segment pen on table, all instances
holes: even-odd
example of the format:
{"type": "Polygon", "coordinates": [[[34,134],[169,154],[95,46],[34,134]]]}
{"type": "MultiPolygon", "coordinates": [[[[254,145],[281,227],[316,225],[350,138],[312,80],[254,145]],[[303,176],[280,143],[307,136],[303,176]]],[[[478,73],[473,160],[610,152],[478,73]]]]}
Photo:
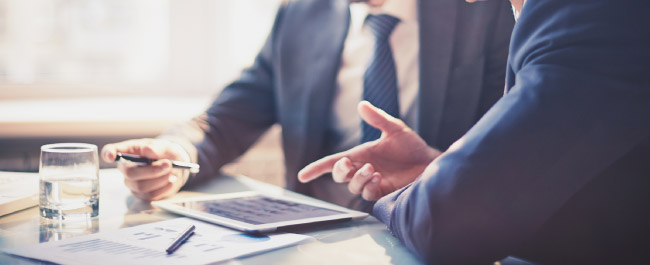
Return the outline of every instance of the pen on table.
{"type": "MultiPolygon", "coordinates": [[[[156,161],[155,159],[151,159],[136,155],[128,154],[117,152],[115,161],[125,160],[136,163],[144,165],[148,165],[156,161]]],[[[198,164],[186,162],[178,161],[171,161],[172,167],[179,168],[188,169],[192,173],[199,173],[200,167],[198,164]]]]}
{"type": "Polygon", "coordinates": [[[170,246],[165,251],[169,254],[171,254],[181,246],[190,236],[194,234],[195,225],[191,225],[181,233],[178,237],[174,239],[170,246]]]}

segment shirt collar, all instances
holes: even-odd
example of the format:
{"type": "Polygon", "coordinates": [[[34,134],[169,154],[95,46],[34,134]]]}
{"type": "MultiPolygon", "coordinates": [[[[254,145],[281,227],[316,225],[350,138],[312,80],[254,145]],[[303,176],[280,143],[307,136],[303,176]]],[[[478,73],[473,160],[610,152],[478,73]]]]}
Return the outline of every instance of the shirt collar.
{"type": "Polygon", "coordinates": [[[410,22],[416,20],[416,0],[386,0],[382,6],[378,7],[371,7],[366,4],[366,6],[368,9],[368,14],[385,14],[393,16],[400,19],[403,22],[410,22]]]}
{"type": "Polygon", "coordinates": [[[363,27],[366,17],[370,14],[387,14],[399,18],[402,23],[417,23],[416,0],[386,0],[382,6],[378,7],[371,7],[365,3],[359,2],[350,4],[350,11],[351,19],[350,30],[360,31],[363,27]]]}

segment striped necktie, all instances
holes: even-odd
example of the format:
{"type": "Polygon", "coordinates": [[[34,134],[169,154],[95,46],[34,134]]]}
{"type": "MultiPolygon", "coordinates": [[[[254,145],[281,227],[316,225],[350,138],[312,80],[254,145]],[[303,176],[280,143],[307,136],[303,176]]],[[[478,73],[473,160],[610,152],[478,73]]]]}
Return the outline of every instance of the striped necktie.
{"type": "MultiPolygon", "coordinates": [[[[363,99],[371,103],[394,117],[399,118],[398,87],[396,68],[389,42],[389,36],[399,21],[399,19],[389,15],[382,14],[380,15],[369,15],[365,22],[371,30],[375,38],[375,47],[373,55],[369,65],[364,75],[364,80],[363,99]]],[[[362,121],[362,130],[361,143],[376,140],[381,136],[381,132],[375,128],[362,121]]]]}

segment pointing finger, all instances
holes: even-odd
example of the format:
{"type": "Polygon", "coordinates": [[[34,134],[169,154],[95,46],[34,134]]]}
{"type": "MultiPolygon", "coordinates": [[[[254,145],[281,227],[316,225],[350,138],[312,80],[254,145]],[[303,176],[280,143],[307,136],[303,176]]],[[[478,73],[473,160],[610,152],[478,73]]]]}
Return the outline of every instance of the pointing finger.
{"type": "Polygon", "coordinates": [[[301,170],[299,171],[298,176],[299,181],[303,183],[309,182],[317,178],[326,173],[332,172],[332,170],[336,162],[346,156],[347,152],[343,152],[328,156],[311,163],[301,170]]]}

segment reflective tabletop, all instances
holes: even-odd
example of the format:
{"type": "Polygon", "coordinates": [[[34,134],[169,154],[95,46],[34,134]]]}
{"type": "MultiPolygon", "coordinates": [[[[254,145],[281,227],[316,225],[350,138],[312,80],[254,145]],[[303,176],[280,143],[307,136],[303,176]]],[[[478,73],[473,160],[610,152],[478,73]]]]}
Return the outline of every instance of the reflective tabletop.
{"type": "MultiPolygon", "coordinates": [[[[152,207],[149,203],[133,197],[123,183],[123,177],[116,169],[105,169],[100,171],[100,205],[98,217],[84,221],[62,222],[52,221],[39,217],[38,207],[34,207],[0,217],[0,248],[23,246],[65,239],[93,233],[114,231],[123,228],[180,217],[152,207]]],[[[297,231],[297,232],[314,237],[315,241],[272,251],[261,254],[229,261],[222,264],[421,264],[386,228],[384,224],[372,217],[363,220],[338,224],[333,224],[297,231]]],[[[212,194],[254,190],[275,194],[284,194],[307,199],[311,198],[242,176],[220,176],[189,191],[180,192],[177,196],[193,196],[208,193],[212,194]]],[[[43,262],[22,258],[0,253],[0,264],[42,264],[43,262]]]]}

